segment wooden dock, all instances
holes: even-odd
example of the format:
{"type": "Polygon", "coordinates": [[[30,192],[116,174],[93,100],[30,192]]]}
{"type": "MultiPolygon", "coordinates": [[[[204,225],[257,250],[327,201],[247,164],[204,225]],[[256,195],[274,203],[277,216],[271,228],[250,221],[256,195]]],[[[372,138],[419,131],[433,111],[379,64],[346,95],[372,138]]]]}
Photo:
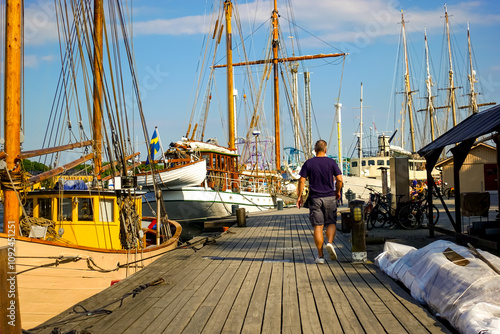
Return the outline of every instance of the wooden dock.
{"type": "Polygon", "coordinates": [[[247,218],[247,228],[232,227],[219,238],[197,250],[188,247],[169,252],[141,271],[79,304],[74,311],[69,309],[32,332],[49,333],[56,327],[64,333],[71,330],[87,331],[93,333],[321,333],[451,333],[448,329],[422,307],[401,287],[371,264],[351,264],[349,235],[338,232],[335,242],[339,261],[327,260],[327,264],[314,264],[316,251],[306,210],[274,210],[247,218]],[[162,283],[145,287],[159,279],[162,283]],[[136,296],[129,295],[135,288],[137,292],[136,296]]]}

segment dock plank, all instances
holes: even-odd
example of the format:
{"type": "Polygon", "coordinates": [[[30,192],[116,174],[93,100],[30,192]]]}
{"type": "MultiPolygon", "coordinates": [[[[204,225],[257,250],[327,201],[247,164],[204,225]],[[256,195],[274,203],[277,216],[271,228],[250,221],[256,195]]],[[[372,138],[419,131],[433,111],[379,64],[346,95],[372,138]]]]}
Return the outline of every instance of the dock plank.
{"type": "MultiPolygon", "coordinates": [[[[355,269],[363,278],[371,289],[383,300],[385,304],[408,333],[421,333],[427,329],[430,333],[451,333],[446,327],[432,320],[432,316],[425,308],[418,304],[415,304],[413,299],[396,283],[373,265],[373,264],[369,264],[353,266],[355,269]]],[[[350,246],[349,242],[344,236],[340,236],[338,239],[343,245],[340,249],[342,256],[347,257],[349,253],[348,249],[350,246]]]]}
{"type": "MultiPolygon", "coordinates": [[[[303,247],[304,258],[307,264],[307,270],[311,283],[313,294],[317,307],[319,318],[324,332],[332,332],[337,333],[342,332],[342,328],[332,301],[329,297],[325,285],[318,269],[324,265],[319,265],[313,264],[317,254],[317,249],[313,237],[312,229],[308,226],[309,220],[302,217],[303,221],[299,226],[301,227],[299,233],[302,245],[308,245],[308,247],[303,247]]],[[[327,253],[325,249],[325,256],[327,253]]]]}
{"type": "Polygon", "coordinates": [[[252,295],[253,295],[265,254],[267,250],[270,239],[269,237],[271,232],[270,228],[264,228],[264,232],[263,241],[261,242],[254,259],[251,263],[249,270],[245,278],[230,312],[222,329],[222,333],[240,333],[244,324],[252,295]]]}
{"type": "Polygon", "coordinates": [[[299,247],[298,243],[294,243],[292,236],[292,226],[294,226],[293,217],[289,216],[285,217],[284,248],[283,256],[285,261],[283,268],[283,295],[282,306],[283,304],[282,313],[282,332],[292,334],[301,332],[300,314],[295,271],[294,259],[294,249],[299,247]]]}
{"type": "Polygon", "coordinates": [[[46,323],[47,327],[33,332],[50,333],[56,326],[63,332],[84,330],[101,333],[313,333],[451,333],[448,329],[427,311],[412,299],[409,293],[371,264],[352,264],[349,237],[339,232],[335,240],[338,260],[319,265],[313,263],[317,253],[309,220],[305,210],[289,213],[272,211],[248,217],[246,228],[232,227],[212,244],[208,244],[196,251],[190,248],[179,249],[164,255],[144,269],[100,293],[79,303],[90,311],[104,307],[110,310],[111,314],[72,319],[76,314],[69,309],[46,323]],[[163,284],[147,287],[134,297],[125,298],[120,308],[119,303],[110,304],[136,288],[159,278],[166,280],[163,284]]]}

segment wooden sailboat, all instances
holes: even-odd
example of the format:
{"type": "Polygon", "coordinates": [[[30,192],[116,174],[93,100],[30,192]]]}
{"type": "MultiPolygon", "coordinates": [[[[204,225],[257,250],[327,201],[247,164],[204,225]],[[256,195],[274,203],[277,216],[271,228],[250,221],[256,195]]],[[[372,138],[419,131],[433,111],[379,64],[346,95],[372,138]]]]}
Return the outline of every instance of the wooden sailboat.
{"type": "MultiPolygon", "coordinates": [[[[8,0],[7,5],[6,27],[5,106],[5,151],[3,155],[2,187],[4,208],[3,230],[0,234],[0,246],[8,246],[16,255],[16,269],[11,271],[17,281],[20,309],[15,320],[25,328],[31,328],[61,312],[70,306],[106,288],[111,284],[139,270],[153,261],[164,252],[176,247],[181,230],[180,225],[157,214],[157,231],[140,229],[144,219],[142,212],[141,193],[134,188],[134,177],[126,171],[134,165],[126,161],[136,154],[126,156],[125,150],[114,149],[114,154],[119,160],[104,166],[102,154],[105,150],[105,137],[102,131],[110,131],[103,124],[104,97],[103,40],[103,0],[96,0],[94,4],[93,63],[93,139],[86,142],[22,153],[20,149],[21,109],[22,2],[18,0],[8,0]],[[39,175],[31,177],[21,172],[20,161],[26,158],[91,145],[93,152],[73,162],[39,175]],[[83,178],[76,176],[60,176],[57,182],[60,188],[32,190],[33,186],[81,163],[93,158],[94,168],[92,174],[83,178]],[[81,183],[84,190],[65,190],[69,180],[81,183]],[[114,177],[114,190],[104,188],[105,181],[114,177]],[[112,174],[106,178],[103,174],[108,169],[112,169],[112,174]]],[[[80,28],[75,18],[75,30],[80,28]]],[[[81,2],[81,8],[89,5],[81,2]]],[[[117,2],[118,10],[122,10],[117,2]]]]}
{"type": "MultiPolygon", "coordinates": [[[[250,212],[268,209],[275,205],[276,197],[282,190],[281,164],[280,111],[280,94],[279,87],[280,77],[279,64],[311,59],[346,56],[342,53],[280,58],[278,51],[279,45],[278,13],[277,0],[274,1],[274,9],[272,13],[272,47],[270,59],[233,63],[233,40],[232,27],[233,1],[225,0],[222,7],[224,14],[224,24],[215,23],[213,39],[220,40],[224,28],[226,44],[226,64],[212,64],[212,71],[222,68],[226,68],[226,83],[228,138],[228,145],[221,146],[211,143],[203,143],[204,129],[206,121],[206,111],[201,122],[193,127],[190,122],[185,138],[174,145],[166,154],[174,158],[179,148],[184,146],[187,155],[192,159],[194,154],[207,161],[207,177],[204,183],[196,187],[186,187],[164,191],[163,198],[170,217],[186,224],[193,224],[193,220],[231,215],[233,204],[250,212]],[[233,74],[233,68],[241,66],[249,67],[255,65],[265,65],[263,79],[269,75],[273,78],[273,112],[274,135],[272,139],[274,146],[272,162],[268,165],[259,167],[259,147],[262,150],[258,137],[260,133],[258,106],[254,107],[250,126],[245,137],[245,142],[252,145],[244,148],[245,152],[255,156],[252,166],[245,165],[239,158],[236,146],[236,125],[233,74]],[[201,134],[199,138],[194,138],[197,131],[201,134]]],[[[207,93],[204,110],[208,109],[212,93],[207,93]]],[[[146,195],[146,200],[152,201],[155,195],[151,192],[146,195]]]]}

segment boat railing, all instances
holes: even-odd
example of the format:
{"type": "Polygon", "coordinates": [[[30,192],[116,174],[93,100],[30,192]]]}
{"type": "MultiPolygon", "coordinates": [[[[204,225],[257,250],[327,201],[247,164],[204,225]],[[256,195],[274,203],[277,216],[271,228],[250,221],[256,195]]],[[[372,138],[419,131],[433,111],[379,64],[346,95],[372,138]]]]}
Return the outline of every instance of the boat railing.
{"type": "Polygon", "coordinates": [[[268,192],[273,192],[273,189],[277,189],[278,185],[276,179],[271,177],[257,176],[250,176],[245,174],[233,173],[229,173],[210,171],[207,175],[207,180],[210,187],[216,190],[221,191],[231,190],[234,191],[243,191],[259,193],[268,192]]]}

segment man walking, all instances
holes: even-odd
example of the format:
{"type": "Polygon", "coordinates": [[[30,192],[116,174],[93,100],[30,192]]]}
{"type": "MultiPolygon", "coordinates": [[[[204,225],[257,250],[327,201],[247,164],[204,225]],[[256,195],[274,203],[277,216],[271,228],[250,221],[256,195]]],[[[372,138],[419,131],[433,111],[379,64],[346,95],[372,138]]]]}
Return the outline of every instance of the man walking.
{"type": "Polygon", "coordinates": [[[307,202],[309,209],[309,215],[310,221],[314,229],[314,239],[318,252],[318,258],[314,261],[319,264],[325,263],[323,255],[323,244],[324,242],[323,231],[325,224],[326,228],[327,243],[326,248],[331,258],[334,262],[337,258],[333,244],[333,242],[336,232],[337,208],[337,200],[341,198],[341,191],[343,183],[341,172],[336,162],[326,156],[327,146],[325,140],[318,140],[315,145],[316,156],[306,161],[303,165],[300,171],[300,177],[298,185],[298,194],[297,207],[299,208],[303,205],[302,193],[304,189],[306,177],[309,179],[309,194],[307,202]]]}

